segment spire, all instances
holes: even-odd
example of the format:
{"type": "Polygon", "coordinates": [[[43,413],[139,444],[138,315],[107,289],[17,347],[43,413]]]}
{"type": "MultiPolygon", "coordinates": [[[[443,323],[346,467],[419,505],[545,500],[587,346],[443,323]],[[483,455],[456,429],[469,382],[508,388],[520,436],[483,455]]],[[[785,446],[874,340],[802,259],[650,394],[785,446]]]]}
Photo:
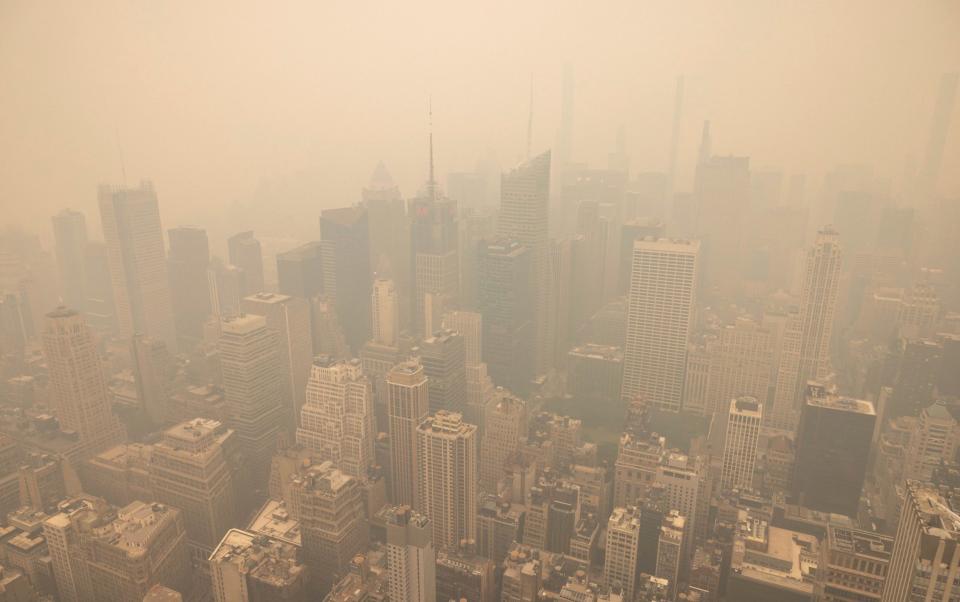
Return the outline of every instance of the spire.
{"type": "Polygon", "coordinates": [[[434,172],[433,134],[432,129],[432,96],[429,101],[429,169],[428,192],[432,201],[436,201],[436,184],[434,172]]]}
{"type": "Polygon", "coordinates": [[[529,105],[528,124],[527,135],[526,156],[526,160],[529,160],[531,155],[532,139],[533,109],[533,94],[534,90],[533,85],[533,74],[531,71],[530,86],[530,96],[529,105]]]}

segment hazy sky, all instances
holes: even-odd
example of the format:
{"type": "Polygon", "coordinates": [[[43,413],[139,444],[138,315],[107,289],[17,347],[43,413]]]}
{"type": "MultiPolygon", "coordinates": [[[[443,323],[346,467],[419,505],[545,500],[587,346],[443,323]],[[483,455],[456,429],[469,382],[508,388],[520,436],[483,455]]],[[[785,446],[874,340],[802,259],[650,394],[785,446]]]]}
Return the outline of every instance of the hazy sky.
{"type": "MultiPolygon", "coordinates": [[[[531,72],[535,87],[534,150],[547,148],[557,139],[562,63],[572,63],[576,80],[574,158],[603,166],[619,125],[625,125],[633,171],[666,168],[675,77],[685,75],[686,94],[680,155],[682,174],[689,179],[702,120],[711,118],[715,153],[749,155],[754,166],[809,173],[815,187],[823,171],[839,163],[865,162],[898,183],[908,155],[921,159],[941,72],[960,70],[960,1],[703,2],[398,2],[76,1],[0,0],[0,223],[21,223],[48,236],[49,215],[65,205],[83,209],[97,231],[96,184],[121,181],[121,147],[129,183],[152,178],[159,192],[165,227],[216,220],[232,203],[274,202],[277,211],[314,228],[320,208],[353,204],[377,161],[383,159],[407,196],[415,192],[427,173],[427,105],[432,95],[438,173],[472,168],[479,157],[494,155],[505,168],[523,156],[531,72]]],[[[941,191],[960,196],[960,102],[945,153],[941,191]]]]}

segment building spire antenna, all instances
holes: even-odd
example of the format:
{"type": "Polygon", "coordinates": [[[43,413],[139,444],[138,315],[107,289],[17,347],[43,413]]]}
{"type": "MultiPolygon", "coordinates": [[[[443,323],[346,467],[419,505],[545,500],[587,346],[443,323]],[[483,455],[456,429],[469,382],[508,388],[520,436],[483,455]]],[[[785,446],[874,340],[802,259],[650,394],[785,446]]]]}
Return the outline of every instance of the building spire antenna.
{"type": "Polygon", "coordinates": [[[530,82],[530,92],[527,135],[526,158],[528,161],[531,157],[532,137],[533,113],[534,93],[534,77],[531,71],[530,82]]]}
{"type": "Polygon", "coordinates": [[[432,95],[429,100],[428,112],[429,122],[429,179],[428,184],[430,197],[432,201],[436,201],[436,185],[434,169],[433,133],[432,112],[432,95]]]}

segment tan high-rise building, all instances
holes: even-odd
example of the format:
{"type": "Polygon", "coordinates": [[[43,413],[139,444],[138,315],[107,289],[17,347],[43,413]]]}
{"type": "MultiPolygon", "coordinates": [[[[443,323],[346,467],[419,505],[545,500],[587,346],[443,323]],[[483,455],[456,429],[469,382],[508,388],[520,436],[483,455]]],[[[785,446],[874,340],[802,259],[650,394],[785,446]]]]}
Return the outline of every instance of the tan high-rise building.
{"type": "Polygon", "coordinates": [[[179,424],[162,432],[160,441],[152,446],[148,468],[150,483],[157,500],[178,508],[182,511],[191,549],[196,560],[204,560],[218,543],[226,531],[239,520],[236,487],[240,484],[233,481],[234,468],[231,464],[238,443],[233,431],[228,429],[222,423],[210,419],[198,418],[179,424]]]}
{"type": "Polygon", "coordinates": [[[522,439],[527,436],[527,414],[525,401],[502,389],[498,389],[493,399],[491,399],[483,415],[483,431],[481,443],[480,482],[485,491],[495,494],[497,484],[505,475],[505,466],[508,459],[519,451],[522,439]]]}
{"type": "Polygon", "coordinates": [[[111,409],[111,395],[108,388],[100,356],[92,333],[83,317],[76,311],[61,307],[46,315],[45,330],[42,335],[43,351],[48,368],[50,397],[62,429],[76,432],[79,439],[78,445],[66,453],[72,461],[79,462],[121,442],[125,437],[124,429],[111,409]]]}
{"type": "Polygon", "coordinates": [[[271,459],[276,447],[280,421],[280,390],[277,333],[268,328],[264,317],[250,314],[221,319],[221,333],[218,343],[227,414],[227,426],[234,430],[245,457],[245,468],[250,479],[247,484],[249,490],[266,489],[271,459]]]}
{"type": "Polygon", "coordinates": [[[392,491],[391,501],[397,505],[414,506],[417,494],[415,483],[418,473],[416,461],[417,449],[417,427],[428,414],[429,402],[428,382],[422,366],[416,361],[409,361],[397,365],[387,374],[388,400],[388,419],[392,477],[391,481],[392,491]]]}
{"type": "Polygon", "coordinates": [[[604,575],[607,586],[612,586],[616,583],[621,586],[624,600],[632,600],[639,575],[640,519],[640,512],[635,506],[615,508],[608,521],[607,538],[604,568],[604,575]]]}
{"type": "Polygon", "coordinates": [[[685,375],[688,339],[694,318],[699,256],[699,241],[661,240],[635,240],[628,303],[626,345],[624,355],[621,397],[629,401],[641,396],[654,407],[672,411],[681,410],[685,375]]]}
{"type": "Polygon", "coordinates": [[[365,477],[368,469],[374,462],[374,446],[376,434],[373,407],[373,394],[371,384],[362,371],[359,360],[344,361],[332,359],[328,356],[317,356],[312,364],[306,392],[306,401],[301,411],[300,425],[296,435],[297,443],[311,450],[318,459],[331,461],[347,474],[357,478],[365,477]]]}
{"type": "Polygon", "coordinates": [[[614,476],[614,506],[623,507],[636,505],[654,483],[660,465],[666,453],[666,441],[664,437],[654,434],[624,433],[620,438],[614,476]]]}
{"type": "Polygon", "coordinates": [[[260,315],[266,318],[267,327],[278,333],[279,362],[281,379],[281,401],[283,424],[289,427],[297,424],[300,408],[303,404],[313,353],[310,304],[306,299],[268,292],[260,292],[241,299],[240,308],[243,313],[260,315]]]}
{"type": "Polygon", "coordinates": [[[678,582],[684,555],[683,550],[685,549],[684,540],[688,528],[686,524],[687,519],[676,510],[671,510],[669,514],[663,518],[658,541],[655,577],[668,580],[670,594],[668,599],[674,599],[678,591],[678,582]]]}
{"type": "Polygon", "coordinates": [[[767,414],[770,425],[780,429],[793,430],[798,422],[800,409],[805,399],[805,390],[808,381],[825,379],[830,373],[830,346],[839,292],[842,255],[837,232],[828,227],[819,232],[815,243],[808,251],[805,257],[799,309],[788,317],[784,333],[773,410],[767,414]]]}
{"type": "Polygon", "coordinates": [[[298,601],[306,599],[308,569],[300,560],[298,546],[274,538],[238,529],[230,529],[209,558],[213,594],[215,602],[256,602],[270,600],[298,601]]]}
{"type": "Polygon", "coordinates": [[[433,542],[439,548],[455,549],[461,540],[476,540],[476,523],[478,492],[478,455],[477,426],[463,423],[461,414],[440,410],[420,423],[417,429],[417,500],[420,512],[430,517],[433,527],[433,542]]]}
{"type": "Polygon", "coordinates": [[[415,513],[407,505],[395,508],[389,515],[387,526],[387,553],[389,572],[389,591],[391,600],[403,600],[407,602],[436,602],[436,557],[432,540],[432,531],[430,520],[424,515],[415,513]]]}
{"type": "Polygon", "coordinates": [[[553,351],[551,347],[550,300],[551,261],[549,239],[549,211],[551,152],[547,151],[501,177],[501,202],[497,225],[499,237],[517,241],[528,249],[531,255],[531,284],[533,299],[534,347],[534,366],[537,374],[544,374],[552,362],[553,351]]]}
{"type": "Polygon", "coordinates": [[[727,490],[735,488],[752,489],[757,455],[757,448],[762,418],[762,404],[754,398],[742,397],[730,401],[723,449],[720,488],[727,490]]]}
{"type": "Polygon", "coordinates": [[[374,281],[372,296],[372,331],[373,341],[384,346],[394,347],[398,345],[400,332],[400,317],[399,296],[392,279],[379,278],[374,281]]]}
{"type": "Polygon", "coordinates": [[[156,193],[151,182],[144,182],[137,188],[100,186],[99,203],[117,317],[122,337],[128,338],[136,332],[164,341],[170,351],[176,351],[177,345],[164,242],[156,193]]]}
{"type": "Polygon", "coordinates": [[[346,570],[354,556],[365,551],[368,541],[368,526],[365,516],[362,487],[359,481],[336,468],[329,461],[304,468],[294,477],[291,488],[292,498],[291,502],[292,510],[300,522],[302,543],[305,560],[321,589],[329,589],[346,570]]]}

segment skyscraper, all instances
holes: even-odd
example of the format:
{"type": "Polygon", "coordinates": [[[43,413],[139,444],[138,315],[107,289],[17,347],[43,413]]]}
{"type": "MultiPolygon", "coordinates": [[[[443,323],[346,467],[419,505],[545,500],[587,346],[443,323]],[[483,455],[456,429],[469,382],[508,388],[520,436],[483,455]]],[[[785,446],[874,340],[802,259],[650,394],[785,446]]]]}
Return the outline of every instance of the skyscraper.
{"type": "Polygon", "coordinates": [[[147,417],[155,425],[163,425],[168,417],[168,407],[174,367],[172,359],[163,342],[140,335],[134,335],[131,344],[131,360],[139,402],[147,417]]]}
{"type": "Polygon", "coordinates": [[[320,220],[321,234],[325,254],[329,249],[331,260],[324,259],[324,267],[333,273],[329,276],[325,275],[324,294],[333,299],[337,314],[342,324],[347,343],[356,353],[369,338],[370,326],[371,273],[370,268],[368,214],[363,207],[346,207],[322,211],[320,220]],[[333,290],[329,290],[328,283],[332,286],[333,290]]]}
{"type": "Polygon", "coordinates": [[[279,370],[277,332],[267,328],[266,318],[250,314],[222,319],[220,323],[221,333],[218,343],[227,413],[227,426],[234,430],[245,457],[245,468],[250,479],[249,494],[259,489],[265,491],[271,458],[275,450],[279,428],[281,408],[279,403],[281,386],[279,370]]]}
{"type": "Polygon", "coordinates": [[[219,258],[215,258],[207,271],[209,298],[212,314],[216,319],[231,317],[240,312],[240,302],[248,288],[246,282],[246,272],[241,268],[231,264],[224,264],[219,258]]]}
{"type": "Polygon", "coordinates": [[[45,329],[42,334],[43,352],[49,374],[49,393],[62,429],[76,432],[80,442],[67,453],[71,460],[78,461],[88,458],[122,441],[125,436],[123,428],[111,409],[111,399],[96,342],[83,317],[76,311],[61,307],[46,315],[45,329]]]}
{"type": "Polygon", "coordinates": [[[622,590],[624,600],[632,600],[639,575],[640,511],[635,507],[616,507],[608,520],[607,537],[607,547],[604,566],[604,576],[608,587],[618,583],[622,590]]]}
{"type": "Polygon", "coordinates": [[[480,466],[480,482],[485,492],[496,493],[498,481],[505,476],[505,466],[507,459],[519,451],[522,439],[527,436],[527,414],[525,401],[514,396],[502,388],[497,390],[494,398],[490,400],[483,414],[480,466]]]}
{"type": "Polygon", "coordinates": [[[681,410],[688,340],[694,317],[698,272],[699,242],[693,241],[660,239],[635,241],[633,249],[633,263],[628,301],[626,349],[624,355],[622,398],[627,401],[641,397],[654,407],[672,411],[681,410]]]}
{"type": "Polygon", "coordinates": [[[722,457],[721,488],[727,490],[735,488],[752,489],[753,478],[757,455],[757,449],[762,417],[762,404],[752,397],[741,397],[730,401],[722,457]]]}
{"type": "Polygon", "coordinates": [[[99,203],[104,236],[107,247],[110,273],[121,337],[129,337],[138,332],[164,341],[172,352],[176,352],[176,337],[162,230],[156,193],[151,183],[145,182],[138,188],[100,186],[99,203]]]}
{"type": "Polygon", "coordinates": [[[266,320],[267,327],[278,334],[279,367],[281,376],[281,402],[283,423],[292,429],[297,422],[300,408],[303,404],[307,381],[313,354],[313,345],[311,331],[310,303],[304,299],[276,293],[262,292],[243,298],[240,303],[241,312],[263,316],[266,320]]]}
{"type": "Polygon", "coordinates": [[[409,361],[396,365],[387,375],[386,381],[388,389],[388,420],[392,477],[391,482],[392,492],[391,501],[397,505],[416,506],[417,494],[415,481],[418,477],[417,450],[417,426],[428,416],[429,402],[428,381],[422,366],[417,361],[409,361]]]}
{"type": "Polygon", "coordinates": [[[209,244],[206,231],[198,226],[184,226],[168,230],[169,247],[168,264],[172,302],[177,333],[181,339],[196,342],[202,339],[204,324],[211,312],[207,275],[209,264],[209,244]]]}
{"type": "Polygon", "coordinates": [[[877,417],[872,402],[839,396],[827,392],[823,385],[811,382],[807,388],[806,401],[801,414],[797,438],[793,496],[798,504],[822,512],[842,514],[853,517],[858,515],[860,497],[867,468],[872,437],[877,417]]]}
{"type": "Polygon", "coordinates": [[[537,374],[545,373],[552,361],[550,313],[549,308],[550,298],[549,205],[551,154],[547,151],[501,177],[501,202],[498,223],[498,236],[515,240],[530,250],[530,283],[533,301],[533,349],[534,367],[537,374]]]}
{"type": "Polygon", "coordinates": [[[52,218],[55,242],[56,256],[64,302],[66,306],[85,311],[87,306],[85,258],[87,242],[87,232],[85,218],[81,212],[65,209],[52,218]]]}
{"type": "Polygon", "coordinates": [[[244,283],[245,287],[241,292],[241,297],[252,295],[265,290],[264,285],[263,262],[261,244],[254,236],[254,231],[244,231],[227,238],[229,263],[243,270],[245,277],[244,283]]]}
{"type": "Polygon", "coordinates": [[[414,276],[414,302],[410,305],[414,310],[414,323],[419,336],[431,336],[426,327],[430,324],[427,313],[431,308],[427,299],[448,308],[456,306],[459,298],[459,261],[458,226],[456,221],[457,205],[455,201],[440,196],[433,181],[428,183],[425,195],[410,201],[412,269],[414,276]]]}
{"type": "Polygon", "coordinates": [[[462,413],[466,405],[466,374],[464,337],[455,331],[447,330],[440,330],[422,341],[420,348],[420,359],[428,379],[430,412],[435,412],[442,409],[462,413]]]}
{"type": "Polygon", "coordinates": [[[374,464],[374,442],[376,434],[373,410],[373,394],[370,381],[363,373],[358,360],[345,361],[332,359],[328,356],[317,356],[314,360],[306,390],[306,402],[302,405],[300,425],[296,434],[297,443],[313,451],[318,459],[331,461],[347,474],[359,479],[366,476],[368,468],[374,464]]]}
{"type": "Polygon", "coordinates": [[[393,280],[382,278],[374,280],[372,298],[372,331],[373,341],[380,345],[394,347],[398,344],[400,332],[400,312],[399,297],[393,280]]]}
{"type": "Polygon", "coordinates": [[[324,292],[324,268],[323,245],[317,241],[306,243],[287,252],[276,254],[279,293],[309,299],[324,292]]]}
{"type": "Polygon", "coordinates": [[[709,150],[705,150],[706,157],[702,157],[696,168],[695,185],[696,213],[696,237],[703,241],[705,263],[703,267],[704,279],[708,286],[717,287],[727,292],[741,280],[742,240],[749,200],[750,184],[749,157],[709,156],[709,150]]]}
{"type": "Polygon", "coordinates": [[[799,311],[790,314],[785,328],[773,410],[769,418],[772,426],[789,430],[795,427],[804,398],[806,383],[811,380],[821,380],[830,373],[830,346],[839,292],[841,261],[842,257],[838,234],[832,228],[828,227],[819,232],[815,243],[808,251],[805,258],[799,311]]]}
{"type": "Polygon", "coordinates": [[[477,426],[463,423],[461,414],[440,410],[420,423],[417,429],[417,500],[420,512],[430,517],[433,528],[433,542],[439,548],[455,549],[460,542],[466,540],[476,540],[476,519],[478,488],[478,455],[477,426]]]}
{"type": "Polygon", "coordinates": [[[432,530],[429,517],[413,512],[409,506],[398,506],[389,513],[387,525],[387,554],[389,573],[390,600],[403,600],[407,602],[436,602],[436,557],[432,540],[432,530]]]}

